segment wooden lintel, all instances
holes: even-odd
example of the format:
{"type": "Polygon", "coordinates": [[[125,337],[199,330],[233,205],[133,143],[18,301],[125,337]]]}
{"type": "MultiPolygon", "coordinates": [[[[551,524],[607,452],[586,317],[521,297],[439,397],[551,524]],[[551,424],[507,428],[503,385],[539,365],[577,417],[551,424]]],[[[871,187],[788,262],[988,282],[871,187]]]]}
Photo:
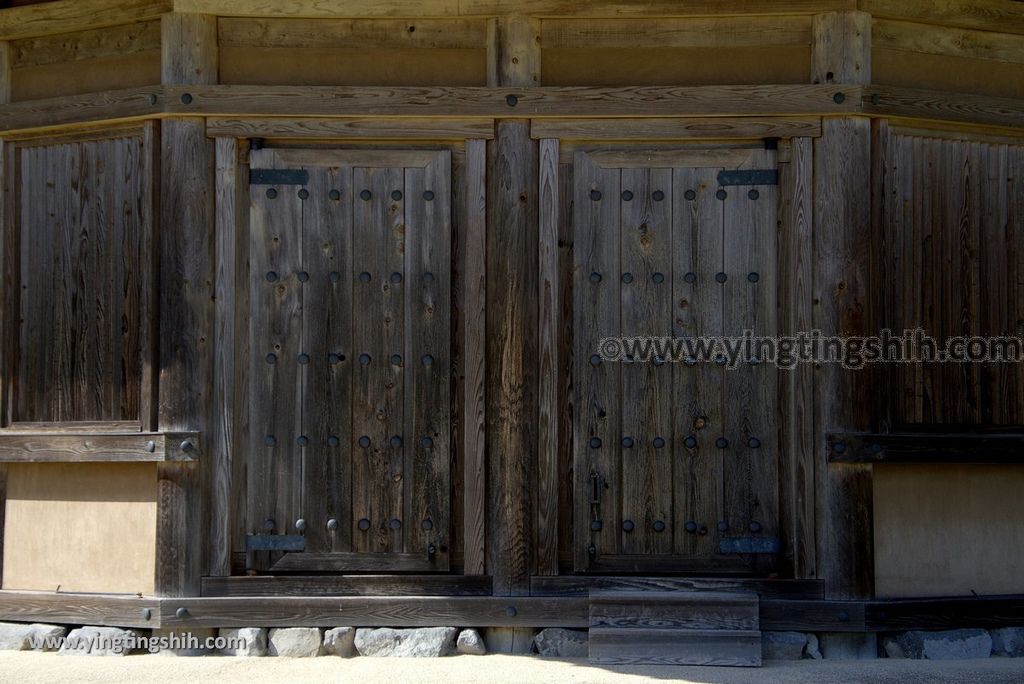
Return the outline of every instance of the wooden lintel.
{"type": "Polygon", "coordinates": [[[401,140],[442,140],[491,139],[494,135],[493,118],[462,119],[401,118],[395,119],[372,117],[324,118],[280,117],[276,118],[211,118],[207,120],[207,134],[212,137],[291,139],[315,140],[336,139],[401,140]]]}
{"type": "Polygon", "coordinates": [[[609,141],[625,141],[718,140],[811,137],[819,137],[821,133],[820,117],[811,116],[803,118],[727,117],[692,118],[651,118],[625,121],[602,119],[540,119],[531,124],[531,137],[538,139],[550,138],[564,140],[609,141]]]}
{"type": "Polygon", "coordinates": [[[200,449],[199,436],[195,433],[144,432],[106,434],[91,432],[73,433],[6,431],[0,432],[0,462],[58,463],[67,462],[148,462],[191,461],[199,459],[200,449]]]}
{"type": "Polygon", "coordinates": [[[840,432],[827,435],[829,461],[836,463],[937,463],[980,464],[1024,463],[1024,433],[1018,432],[974,433],[901,433],[879,434],[840,432]]]}
{"type": "Polygon", "coordinates": [[[58,0],[54,2],[38,3],[0,10],[0,40],[10,40],[65,33],[116,26],[155,19],[174,8],[174,0],[58,0]]]}
{"type": "Polygon", "coordinates": [[[318,596],[491,596],[491,577],[483,575],[408,574],[362,575],[285,575],[206,577],[202,579],[202,593],[203,597],[318,596]]]}

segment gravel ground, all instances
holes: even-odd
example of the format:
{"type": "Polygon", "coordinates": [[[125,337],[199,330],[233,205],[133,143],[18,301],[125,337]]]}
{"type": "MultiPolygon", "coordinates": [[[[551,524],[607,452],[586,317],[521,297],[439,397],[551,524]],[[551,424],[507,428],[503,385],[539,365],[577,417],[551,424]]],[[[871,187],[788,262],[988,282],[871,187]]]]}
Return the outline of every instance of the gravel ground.
{"type": "Polygon", "coordinates": [[[524,656],[463,656],[433,659],[399,659],[318,657],[311,659],[206,657],[182,658],[158,655],[136,655],[125,657],[68,657],[44,652],[0,652],[0,683],[95,682],[105,684],[160,682],[267,684],[326,682],[368,684],[382,683],[411,684],[426,682],[497,684],[503,682],[518,684],[549,683],[625,684],[658,680],[715,684],[855,684],[859,682],[893,684],[937,683],[941,684],[1024,683],[1024,659],[993,659],[973,661],[921,661],[884,659],[875,661],[774,661],[759,669],[684,667],[608,668],[590,666],[585,660],[555,660],[524,656]]]}

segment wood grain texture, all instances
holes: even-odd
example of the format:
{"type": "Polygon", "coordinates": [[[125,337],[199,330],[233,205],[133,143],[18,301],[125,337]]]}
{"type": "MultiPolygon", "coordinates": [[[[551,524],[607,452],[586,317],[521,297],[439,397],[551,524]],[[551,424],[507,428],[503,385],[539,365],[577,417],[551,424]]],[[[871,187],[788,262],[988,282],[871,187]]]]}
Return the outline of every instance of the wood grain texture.
{"type": "Polygon", "coordinates": [[[1014,3],[996,0],[857,0],[858,9],[875,17],[883,17],[889,19],[908,19],[941,26],[956,26],[1003,33],[1024,34],[1024,11],[1014,3]]]}
{"type": "Polygon", "coordinates": [[[205,577],[202,583],[202,595],[212,597],[315,596],[489,596],[491,591],[491,578],[483,575],[467,576],[439,575],[304,575],[205,577]]]}
{"type": "Polygon", "coordinates": [[[757,667],[761,666],[761,636],[758,631],[742,630],[650,629],[602,628],[591,628],[589,635],[590,663],[606,665],[697,665],[714,666],[757,667]]]}
{"type": "MultiPolygon", "coordinates": [[[[779,380],[781,449],[780,456],[781,515],[780,522],[785,548],[790,550],[794,576],[798,578],[816,578],[815,517],[815,470],[816,458],[813,421],[813,369],[808,363],[798,363],[794,368],[781,370],[779,380]]],[[[813,166],[813,140],[802,137],[792,140],[790,163],[780,164],[779,249],[779,272],[780,334],[788,335],[812,329],[813,166]]]]}
{"type": "Polygon", "coordinates": [[[811,55],[812,59],[811,79],[813,83],[847,83],[866,84],[871,83],[871,68],[872,30],[871,16],[863,12],[830,12],[817,15],[813,18],[811,55]]]}
{"type": "Polygon", "coordinates": [[[687,140],[706,139],[711,140],[779,138],[788,138],[800,136],[815,137],[820,136],[820,119],[812,118],[801,119],[716,117],[712,118],[694,119],[650,118],[639,120],[573,119],[539,119],[531,122],[531,136],[536,139],[551,138],[592,141],[605,140],[687,140]]]}
{"type": "Polygon", "coordinates": [[[123,2],[111,2],[107,0],[58,0],[44,5],[40,3],[5,9],[0,15],[0,38],[10,40],[104,28],[156,19],[173,8],[172,0],[127,0],[123,2]]]}
{"type": "Polygon", "coordinates": [[[170,13],[161,16],[161,82],[165,84],[217,84],[218,73],[217,17],[210,15],[170,13]]]}
{"type": "Polygon", "coordinates": [[[78,434],[72,433],[38,432],[26,433],[6,430],[0,433],[0,462],[143,462],[194,461],[199,459],[203,451],[197,433],[161,433],[139,432],[117,434],[89,433],[78,434]],[[183,447],[186,442],[190,445],[187,450],[183,447]]]}
{"type": "Polygon", "coordinates": [[[673,19],[662,17],[654,19],[547,19],[541,23],[544,49],[573,48],[696,47],[737,47],[779,45],[809,45],[811,40],[811,18],[806,16],[769,16],[756,18],[746,17],[720,17],[673,19]]]}
{"type": "Polygon", "coordinates": [[[1018,63],[1024,62],[1024,37],[993,32],[936,26],[909,22],[874,19],[872,23],[872,46],[901,51],[1018,63]]]}
{"type": "Polygon", "coordinates": [[[10,42],[12,68],[19,69],[38,66],[121,56],[145,52],[159,52],[161,37],[160,21],[153,20],[72,33],[43,36],[10,42]]]}
{"type": "Polygon", "coordinates": [[[380,48],[387,47],[435,49],[482,48],[486,43],[486,21],[479,19],[448,19],[442,20],[420,19],[339,19],[263,18],[221,18],[218,23],[218,42],[221,47],[311,47],[380,48]]]}
{"type": "Polygon", "coordinates": [[[758,595],[715,592],[692,592],[684,593],[649,591],[593,592],[590,597],[590,628],[702,630],[729,630],[758,631],[758,595]]]}
{"type": "Polygon", "coordinates": [[[471,140],[466,143],[465,218],[462,245],[461,271],[463,280],[460,315],[463,368],[460,424],[462,428],[462,455],[464,467],[463,543],[464,551],[464,572],[468,575],[483,575],[486,570],[485,546],[488,511],[486,481],[489,470],[486,451],[487,418],[486,411],[486,371],[487,261],[487,153],[485,140],[471,140]]]}
{"type": "Polygon", "coordinates": [[[116,595],[99,595],[88,593],[22,591],[2,590],[0,594],[0,617],[5,620],[18,621],[44,620],[56,623],[150,628],[158,625],[159,615],[159,598],[116,595]],[[145,612],[148,608],[150,619],[146,619],[145,612]]]}
{"type": "Polygon", "coordinates": [[[559,337],[561,300],[561,278],[558,249],[560,209],[558,140],[542,140],[540,144],[538,269],[540,290],[538,309],[540,338],[539,343],[538,393],[539,419],[537,428],[538,454],[538,474],[535,539],[537,546],[537,573],[544,575],[558,575],[559,455],[560,441],[558,416],[560,388],[559,373],[561,366],[559,337]]]}
{"type": "Polygon", "coordinates": [[[509,16],[490,19],[487,25],[487,84],[492,87],[501,86],[515,86],[522,87],[539,86],[541,82],[541,24],[538,20],[522,16],[509,16]]]}
{"type": "Polygon", "coordinates": [[[253,137],[320,140],[327,139],[416,140],[441,140],[488,139],[493,138],[494,130],[493,121],[489,119],[427,119],[407,118],[392,120],[377,118],[328,119],[300,118],[233,119],[211,118],[207,120],[208,134],[215,136],[253,137]]]}
{"type": "Polygon", "coordinates": [[[642,591],[667,592],[749,592],[758,594],[763,599],[815,600],[823,598],[823,582],[816,580],[800,580],[716,577],[680,577],[610,576],[561,575],[557,577],[535,577],[531,579],[531,596],[579,596],[601,591],[627,592],[642,591]]]}
{"type": "MultiPolygon", "coordinates": [[[[816,231],[834,237],[828,241],[815,240],[813,281],[815,305],[811,322],[824,335],[850,336],[871,334],[872,297],[869,287],[870,246],[861,237],[871,230],[870,208],[862,200],[870,191],[870,127],[868,121],[838,117],[824,121],[823,137],[816,141],[814,179],[816,231]]],[[[873,581],[871,527],[871,467],[855,465],[827,465],[821,451],[817,457],[816,516],[819,576],[825,579],[827,598],[860,598],[871,595],[873,581]]],[[[867,377],[833,364],[823,364],[815,376],[815,449],[824,450],[826,430],[866,427],[871,421],[868,397],[872,396],[867,377]]]]}

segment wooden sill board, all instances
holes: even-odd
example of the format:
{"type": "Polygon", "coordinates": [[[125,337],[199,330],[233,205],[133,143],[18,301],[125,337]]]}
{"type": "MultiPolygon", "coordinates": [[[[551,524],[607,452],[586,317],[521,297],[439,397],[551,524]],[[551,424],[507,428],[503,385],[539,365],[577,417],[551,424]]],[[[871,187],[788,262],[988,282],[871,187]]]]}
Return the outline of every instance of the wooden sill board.
{"type": "Polygon", "coordinates": [[[197,460],[200,452],[200,445],[197,433],[141,432],[120,433],[25,431],[0,431],[0,463],[20,463],[119,462],[180,462],[197,460]],[[190,449],[186,448],[186,442],[192,445],[190,449]]]}

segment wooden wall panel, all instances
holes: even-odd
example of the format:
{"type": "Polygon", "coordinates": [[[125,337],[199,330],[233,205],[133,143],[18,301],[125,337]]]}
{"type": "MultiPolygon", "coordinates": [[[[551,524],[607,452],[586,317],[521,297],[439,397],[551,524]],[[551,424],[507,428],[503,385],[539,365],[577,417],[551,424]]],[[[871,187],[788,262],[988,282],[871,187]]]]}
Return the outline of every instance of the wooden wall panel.
{"type": "Polygon", "coordinates": [[[149,268],[152,193],[146,156],[153,152],[140,135],[103,140],[36,145],[19,150],[21,261],[21,322],[13,420],[32,422],[91,421],[141,421],[150,402],[142,393],[148,366],[147,347],[150,338],[149,268]]]}

